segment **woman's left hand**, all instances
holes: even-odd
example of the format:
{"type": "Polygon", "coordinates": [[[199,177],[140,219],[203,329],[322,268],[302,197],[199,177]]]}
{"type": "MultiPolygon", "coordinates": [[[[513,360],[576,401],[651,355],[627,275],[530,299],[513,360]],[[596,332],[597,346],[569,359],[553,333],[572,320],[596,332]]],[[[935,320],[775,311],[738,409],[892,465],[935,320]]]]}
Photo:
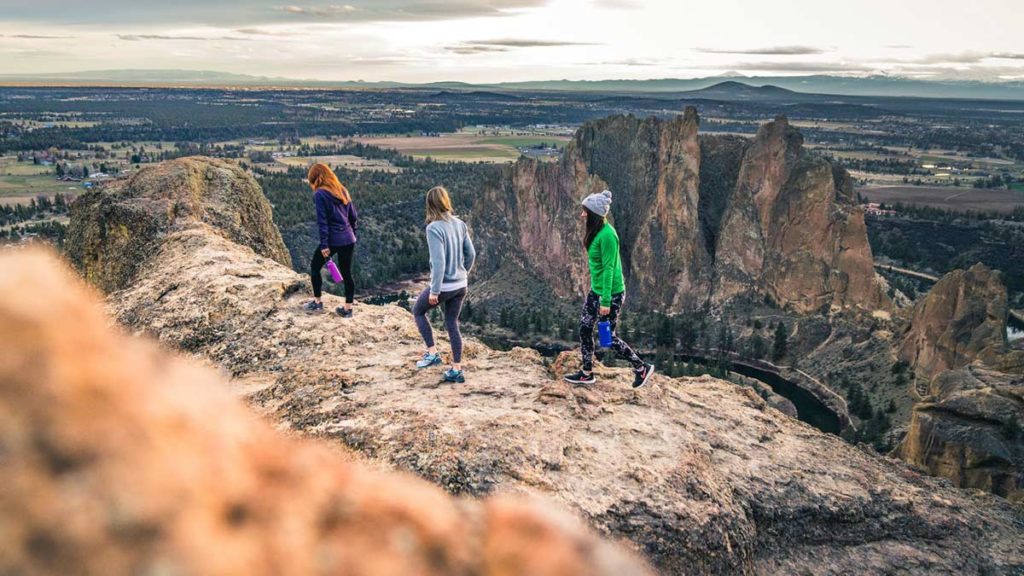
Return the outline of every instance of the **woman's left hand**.
{"type": "Polygon", "coordinates": [[[325,248],[320,251],[325,259],[330,257],[330,250],[329,248],[325,248]]]}
{"type": "Polygon", "coordinates": [[[609,316],[611,312],[611,311],[610,307],[606,307],[602,306],[599,310],[599,314],[602,316],[609,316]]]}
{"type": "Polygon", "coordinates": [[[438,305],[439,301],[439,295],[431,294],[430,293],[428,300],[428,301],[431,306],[435,306],[438,305]]]}

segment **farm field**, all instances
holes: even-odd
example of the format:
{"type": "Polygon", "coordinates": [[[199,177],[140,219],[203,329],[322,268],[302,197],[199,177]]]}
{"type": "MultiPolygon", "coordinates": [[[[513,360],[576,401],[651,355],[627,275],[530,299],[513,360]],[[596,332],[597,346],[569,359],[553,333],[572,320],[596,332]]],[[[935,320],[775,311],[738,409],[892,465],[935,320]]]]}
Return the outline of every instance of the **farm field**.
{"type": "Polygon", "coordinates": [[[932,207],[960,211],[975,211],[1009,213],[1024,206],[1024,192],[1015,190],[914,186],[870,186],[858,188],[858,192],[872,202],[891,204],[899,202],[911,205],[932,207]]]}
{"type": "Polygon", "coordinates": [[[277,158],[277,162],[288,167],[307,167],[314,163],[320,162],[335,167],[340,166],[352,170],[358,171],[369,170],[396,173],[401,172],[402,168],[393,165],[385,160],[363,158],[351,155],[330,155],[326,156],[298,156],[277,158]]]}
{"type": "Polygon", "coordinates": [[[53,174],[53,168],[24,162],[18,163],[15,156],[0,157],[0,205],[28,204],[32,199],[42,195],[50,197],[59,192],[66,194],[77,192],[82,189],[73,183],[57,182],[53,174]]]}
{"type": "Polygon", "coordinates": [[[509,162],[519,159],[520,153],[518,147],[533,146],[544,143],[553,144],[561,144],[569,140],[567,136],[545,135],[528,136],[520,135],[494,135],[465,132],[460,132],[431,137],[426,136],[361,138],[355,139],[365,144],[394,149],[417,158],[430,158],[440,161],[482,162],[502,163],[509,162]]]}

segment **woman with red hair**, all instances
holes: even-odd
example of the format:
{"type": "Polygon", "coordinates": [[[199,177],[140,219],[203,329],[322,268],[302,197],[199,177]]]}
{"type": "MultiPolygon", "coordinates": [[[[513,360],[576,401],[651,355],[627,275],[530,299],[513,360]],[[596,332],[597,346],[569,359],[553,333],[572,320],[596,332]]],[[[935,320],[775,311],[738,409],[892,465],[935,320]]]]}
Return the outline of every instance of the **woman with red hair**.
{"type": "Polygon", "coordinates": [[[351,269],[356,241],[355,231],[358,219],[358,215],[348,190],[338,179],[335,173],[326,164],[318,163],[310,169],[307,179],[314,192],[313,197],[316,208],[319,237],[319,246],[312,259],[310,266],[310,274],[315,299],[303,305],[306,311],[312,313],[323,313],[321,270],[331,256],[338,255],[338,266],[343,278],[345,294],[345,304],[336,310],[339,315],[346,318],[351,317],[355,288],[351,269]]]}

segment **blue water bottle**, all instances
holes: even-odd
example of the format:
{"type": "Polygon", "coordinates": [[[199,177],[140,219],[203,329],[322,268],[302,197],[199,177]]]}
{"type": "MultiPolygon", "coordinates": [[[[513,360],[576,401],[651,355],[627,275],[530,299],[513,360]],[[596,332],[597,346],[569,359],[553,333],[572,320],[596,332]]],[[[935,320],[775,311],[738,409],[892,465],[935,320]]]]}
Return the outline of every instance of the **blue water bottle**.
{"type": "Polygon", "coordinates": [[[612,348],[613,338],[610,320],[603,320],[598,323],[599,341],[601,348],[612,348]]]}

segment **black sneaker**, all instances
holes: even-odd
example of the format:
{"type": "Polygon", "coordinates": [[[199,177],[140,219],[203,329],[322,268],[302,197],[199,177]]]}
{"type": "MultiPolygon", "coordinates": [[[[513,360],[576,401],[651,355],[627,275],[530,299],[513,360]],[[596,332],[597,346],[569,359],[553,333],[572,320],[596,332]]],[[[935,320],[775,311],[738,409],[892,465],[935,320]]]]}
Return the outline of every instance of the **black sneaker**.
{"type": "Polygon", "coordinates": [[[635,373],[635,377],[633,385],[633,389],[639,389],[645,386],[648,382],[650,378],[655,372],[655,368],[653,364],[648,364],[635,373]]]}
{"type": "Polygon", "coordinates": [[[302,310],[310,314],[318,314],[324,312],[324,307],[322,302],[310,301],[302,305],[302,310]]]}
{"type": "Polygon", "coordinates": [[[452,368],[443,373],[443,378],[444,382],[451,383],[465,383],[465,379],[463,371],[452,368]]]}
{"type": "Polygon", "coordinates": [[[350,318],[353,316],[353,312],[351,309],[347,310],[343,307],[339,307],[336,309],[336,313],[343,318],[350,318]]]}
{"type": "Polygon", "coordinates": [[[588,374],[582,370],[576,373],[564,376],[564,380],[570,383],[580,385],[590,385],[596,383],[596,379],[593,373],[588,374]]]}

